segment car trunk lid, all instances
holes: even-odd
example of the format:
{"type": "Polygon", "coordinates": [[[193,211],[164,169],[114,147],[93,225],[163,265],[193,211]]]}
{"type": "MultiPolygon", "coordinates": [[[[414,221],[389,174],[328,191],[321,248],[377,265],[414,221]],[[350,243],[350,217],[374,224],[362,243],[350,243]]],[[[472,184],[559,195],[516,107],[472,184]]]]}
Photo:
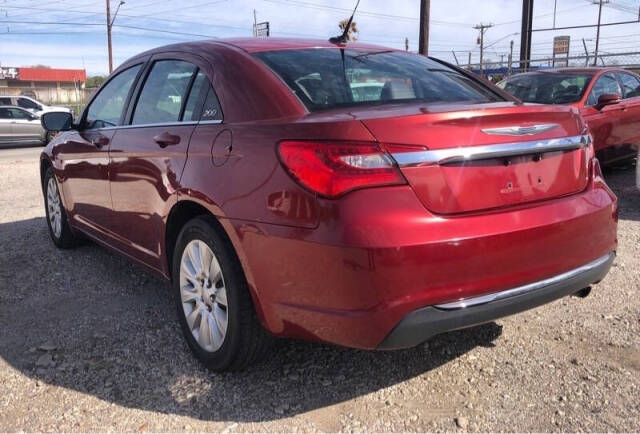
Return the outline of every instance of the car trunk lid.
{"type": "Polygon", "coordinates": [[[565,107],[528,105],[504,103],[462,105],[452,104],[423,107],[392,107],[385,118],[380,110],[356,115],[396,160],[402,172],[424,205],[434,213],[449,214],[480,211],[511,206],[569,195],[584,190],[588,181],[588,136],[584,135],[584,127],[575,110],[565,107]]]}

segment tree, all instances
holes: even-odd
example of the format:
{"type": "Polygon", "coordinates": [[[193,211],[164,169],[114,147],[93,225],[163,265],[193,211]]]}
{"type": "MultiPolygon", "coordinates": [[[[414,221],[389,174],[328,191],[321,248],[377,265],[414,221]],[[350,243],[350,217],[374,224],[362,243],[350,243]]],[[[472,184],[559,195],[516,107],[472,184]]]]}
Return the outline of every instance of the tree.
{"type": "MultiPolygon", "coordinates": [[[[355,21],[352,21],[352,22],[349,29],[347,33],[347,41],[356,41],[357,39],[357,35],[359,32],[355,21]]],[[[349,20],[350,19],[344,19],[339,22],[339,28],[343,33],[345,29],[349,20]]]]}
{"type": "Polygon", "coordinates": [[[98,87],[105,81],[106,77],[104,76],[90,76],[89,78],[88,76],[85,86],[88,88],[93,88],[98,87]]]}

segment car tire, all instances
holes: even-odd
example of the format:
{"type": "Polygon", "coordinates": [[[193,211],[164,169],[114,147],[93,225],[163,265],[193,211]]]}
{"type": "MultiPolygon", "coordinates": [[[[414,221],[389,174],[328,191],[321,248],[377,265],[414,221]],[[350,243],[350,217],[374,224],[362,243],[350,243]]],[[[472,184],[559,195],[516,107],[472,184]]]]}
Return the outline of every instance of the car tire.
{"type": "Polygon", "coordinates": [[[177,240],[172,262],[173,290],[182,331],[191,350],[204,365],[213,371],[234,371],[241,370],[261,358],[268,348],[271,339],[259,323],[245,276],[231,244],[216,229],[217,223],[211,216],[202,216],[191,220],[182,228],[177,240]]]}
{"type": "Polygon", "coordinates": [[[52,166],[46,170],[43,182],[43,188],[46,218],[47,224],[51,238],[56,246],[60,248],[65,249],[73,247],[77,244],[77,240],[70,227],[68,222],[67,215],[62,202],[57,181],[52,166]]]}

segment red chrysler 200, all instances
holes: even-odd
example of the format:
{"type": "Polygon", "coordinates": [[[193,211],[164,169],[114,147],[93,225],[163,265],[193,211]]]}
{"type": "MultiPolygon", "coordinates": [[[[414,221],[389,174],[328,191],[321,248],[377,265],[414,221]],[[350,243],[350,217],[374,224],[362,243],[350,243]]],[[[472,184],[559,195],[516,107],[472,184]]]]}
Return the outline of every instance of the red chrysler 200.
{"type": "Polygon", "coordinates": [[[120,253],[172,282],[179,318],[187,342],[199,359],[214,370],[239,369],[260,358],[271,336],[307,339],[363,349],[399,349],[418,345],[437,333],[483,323],[573,294],[586,294],[590,285],[606,276],[616,250],[617,200],[603,180],[588,131],[575,107],[526,105],[468,73],[436,59],[366,44],[268,38],[220,40],[172,45],[140,54],[122,64],[99,90],[76,123],[65,113],[44,114],[43,123],[51,131],[63,131],[45,148],[40,161],[47,220],[54,244],[68,249],[83,236],[120,253]]]}
{"type": "Polygon", "coordinates": [[[626,160],[632,160],[636,155],[635,147],[640,148],[640,77],[629,71],[618,68],[597,68],[575,68],[539,71],[520,74],[510,77],[499,83],[500,87],[524,102],[547,104],[560,104],[573,106],[580,111],[592,135],[597,158],[604,165],[626,160]]]}

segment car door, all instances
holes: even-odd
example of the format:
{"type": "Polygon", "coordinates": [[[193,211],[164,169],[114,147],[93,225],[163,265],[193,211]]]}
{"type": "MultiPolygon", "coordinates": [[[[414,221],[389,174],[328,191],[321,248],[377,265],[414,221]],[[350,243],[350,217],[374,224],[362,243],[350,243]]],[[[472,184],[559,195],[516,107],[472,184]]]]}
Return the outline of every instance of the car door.
{"type": "Polygon", "coordinates": [[[13,136],[12,121],[12,116],[10,112],[8,107],[0,107],[0,143],[7,144],[11,144],[14,140],[13,136]]]}
{"type": "Polygon", "coordinates": [[[108,242],[113,238],[112,215],[112,207],[109,182],[109,150],[112,138],[123,119],[127,105],[138,76],[144,64],[141,63],[127,68],[113,76],[105,83],[89,104],[81,120],[78,131],[71,131],[64,135],[64,142],[57,146],[55,158],[59,159],[64,172],[65,179],[62,185],[65,203],[73,224],[82,226],[84,230],[97,237],[108,242]]]}
{"type": "Polygon", "coordinates": [[[13,139],[18,142],[38,142],[44,140],[44,131],[39,118],[26,110],[16,107],[12,107],[7,109],[10,113],[11,117],[11,126],[13,139]]]}
{"type": "Polygon", "coordinates": [[[162,269],[164,262],[161,257],[164,243],[164,226],[169,211],[176,199],[176,192],[185,162],[190,138],[197,123],[184,114],[192,110],[187,105],[189,92],[195,88],[194,84],[198,69],[199,58],[189,56],[161,55],[153,57],[128,112],[129,124],[118,130],[112,142],[110,153],[110,180],[115,226],[121,244],[120,248],[134,258],[155,269],[162,269]]]}
{"type": "Polygon", "coordinates": [[[600,76],[595,82],[590,92],[585,105],[581,110],[581,114],[587,123],[594,140],[594,149],[598,152],[602,151],[607,148],[621,144],[623,139],[622,134],[622,123],[623,105],[620,103],[606,106],[599,110],[595,107],[597,105],[599,97],[604,94],[618,94],[622,99],[622,91],[615,73],[609,72],[600,76]]]}
{"type": "Polygon", "coordinates": [[[624,108],[621,128],[623,139],[625,144],[640,146],[640,78],[629,73],[620,72],[619,77],[623,92],[623,100],[624,108]]]}

